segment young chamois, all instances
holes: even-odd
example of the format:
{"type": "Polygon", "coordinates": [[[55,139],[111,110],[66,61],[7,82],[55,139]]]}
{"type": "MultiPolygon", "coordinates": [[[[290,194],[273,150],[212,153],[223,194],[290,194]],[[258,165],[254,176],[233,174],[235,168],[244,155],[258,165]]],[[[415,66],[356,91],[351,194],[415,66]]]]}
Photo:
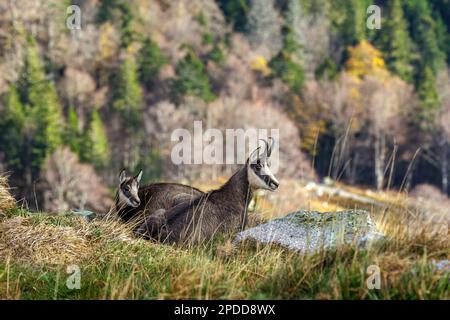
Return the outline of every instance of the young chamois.
{"type": "Polygon", "coordinates": [[[247,216],[247,208],[252,196],[252,192],[258,189],[263,189],[274,191],[278,188],[279,183],[270,170],[270,158],[274,141],[270,138],[271,144],[264,140],[265,146],[264,152],[259,155],[261,147],[254,150],[246,162],[221,188],[202,194],[194,200],[180,203],[162,214],[155,215],[148,218],[136,231],[137,235],[158,240],[167,243],[199,243],[210,240],[217,233],[236,232],[245,227],[247,216]]]}
{"type": "Polygon", "coordinates": [[[119,175],[119,187],[115,198],[115,202],[113,210],[117,216],[125,222],[130,222],[141,223],[147,217],[158,212],[161,214],[166,210],[182,202],[189,201],[203,194],[203,192],[193,187],[175,183],[157,183],[140,186],[140,182],[142,177],[142,170],[135,176],[127,176],[124,168],[119,175]]]}

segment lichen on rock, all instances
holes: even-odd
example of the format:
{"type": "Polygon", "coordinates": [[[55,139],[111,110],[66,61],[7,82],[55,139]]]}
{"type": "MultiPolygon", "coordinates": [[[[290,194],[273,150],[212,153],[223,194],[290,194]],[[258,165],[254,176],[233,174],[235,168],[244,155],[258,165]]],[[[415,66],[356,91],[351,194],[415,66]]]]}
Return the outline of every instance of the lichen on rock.
{"type": "Polygon", "coordinates": [[[232,243],[236,245],[243,241],[252,241],[267,244],[276,244],[289,249],[305,253],[311,253],[341,245],[354,243],[359,246],[366,246],[375,240],[382,238],[383,234],[378,231],[370,216],[369,212],[360,210],[351,210],[339,212],[326,212],[304,211],[305,210],[292,213],[282,218],[276,219],[264,224],[246,230],[237,234],[232,243]]]}

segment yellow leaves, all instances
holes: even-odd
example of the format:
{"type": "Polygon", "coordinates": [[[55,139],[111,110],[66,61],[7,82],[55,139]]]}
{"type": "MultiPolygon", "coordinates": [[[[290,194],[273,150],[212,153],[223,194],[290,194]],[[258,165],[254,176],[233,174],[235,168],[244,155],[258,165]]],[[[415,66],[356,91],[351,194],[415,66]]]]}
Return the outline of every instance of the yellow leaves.
{"type": "Polygon", "coordinates": [[[265,77],[270,75],[271,74],[271,70],[269,66],[268,65],[267,61],[264,57],[260,56],[256,56],[250,63],[250,68],[254,71],[260,72],[265,77]]]}
{"type": "Polygon", "coordinates": [[[353,86],[350,90],[350,98],[356,100],[361,98],[361,95],[358,89],[354,87],[353,86]]]}
{"type": "Polygon", "coordinates": [[[314,156],[317,155],[317,143],[318,137],[326,131],[326,122],[322,119],[318,119],[320,120],[312,121],[308,122],[302,136],[301,143],[302,141],[302,149],[308,152],[309,154],[314,156]]]}
{"type": "Polygon", "coordinates": [[[108,22],[101,25],[99,35],[99,60],[102,61],[109,60],[115,57],[117,52],[118,46],[117,31],[111,23],[108,22]]]}
{"type": "Polygon", "coordinates": [[[136,42],[132,42],[126,49],[126,53],[129,55],[133,56],[136,55],[140,48],[140,45],[136,42]]]}
{"type": "Polygon", "coordinates": [[[348,73],[357,78],[362,78],[369,75],[380,78],[386,78],[389,74],[386,68],[386,66],[381,54],[381,52],[374,47],[367,41],[363,40],[356,46],[348,49],[350,57],[346,64],[346,69],[348,73]]]}

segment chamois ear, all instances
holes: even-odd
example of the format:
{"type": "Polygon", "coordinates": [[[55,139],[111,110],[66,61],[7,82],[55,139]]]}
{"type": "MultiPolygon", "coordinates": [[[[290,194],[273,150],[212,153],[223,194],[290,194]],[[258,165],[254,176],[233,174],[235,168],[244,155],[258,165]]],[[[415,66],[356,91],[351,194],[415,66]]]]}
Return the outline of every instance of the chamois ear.
{"type": "Polygon", "coordinates": [[[119,179],[120,183],[124,182],[126,178],[126,170],[124,169],[122,169],[119,174],[119,179]]]}
{"type": "Polygon", "coordinates": [[[137,180],[138,184],[141,180],[143,173],[142,168],[136,177],[135,175],[135,179],[137,180]]]}

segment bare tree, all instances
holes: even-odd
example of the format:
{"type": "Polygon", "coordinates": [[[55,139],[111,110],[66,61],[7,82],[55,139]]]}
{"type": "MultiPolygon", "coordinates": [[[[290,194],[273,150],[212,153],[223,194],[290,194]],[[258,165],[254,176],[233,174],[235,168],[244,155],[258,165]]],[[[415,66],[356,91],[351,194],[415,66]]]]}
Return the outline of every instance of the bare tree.
{"type": "Polygon", "coordinates": [[[274,5],[274,0],[250,0],[250,9],[248,15],[248,38],[251,45],[258,53],[268,60],[279,52],[282,47],[281,24],[281,20],[277,10],[274,5]]]}
{"type": "Polygon", "coordinates": [[[296,0],[289,0],[287,12],[287,24],[292,30],[296,41],[300,47],[299,57],[306,72],[310,77],[314,78],[314,73],[319,64],[322,63],[329,53],[329,20],[327,16],[327,12],[329,4],[327,1],[319,0],[310,8],[306,8],[306,1],[296,0]]]}
{"type": "Polygon", "coordinates": [[[385,184],[385,180],[387,160],[387,144],[389,140],[396,144],[400,142],[405,133],[406,120],[405,122],[406,109],[411,106],[411,102],[413,90],[410,86],[397,77],[388,78],[384,80],[372,77],[368,77],[361,83],[361,93],[365,107],[369,134],[372,140],[374,153],[374,170],[376,181],[376,186],[379,190],[383,188],[385,184]]]}
{"type": "Polygon", "coordinates": [[[64,147],[58,149],[46,160],[42,174],[42,188],[44,195],[44,209],[54,212],[63,212],[72,209],[88,209],[100,212],[104,212],[111,206],[112,202],[107,189],[102,183],[97,175],[91,165],[79,163],[77,156],[71,152],[68,148],[64,147]]]}

